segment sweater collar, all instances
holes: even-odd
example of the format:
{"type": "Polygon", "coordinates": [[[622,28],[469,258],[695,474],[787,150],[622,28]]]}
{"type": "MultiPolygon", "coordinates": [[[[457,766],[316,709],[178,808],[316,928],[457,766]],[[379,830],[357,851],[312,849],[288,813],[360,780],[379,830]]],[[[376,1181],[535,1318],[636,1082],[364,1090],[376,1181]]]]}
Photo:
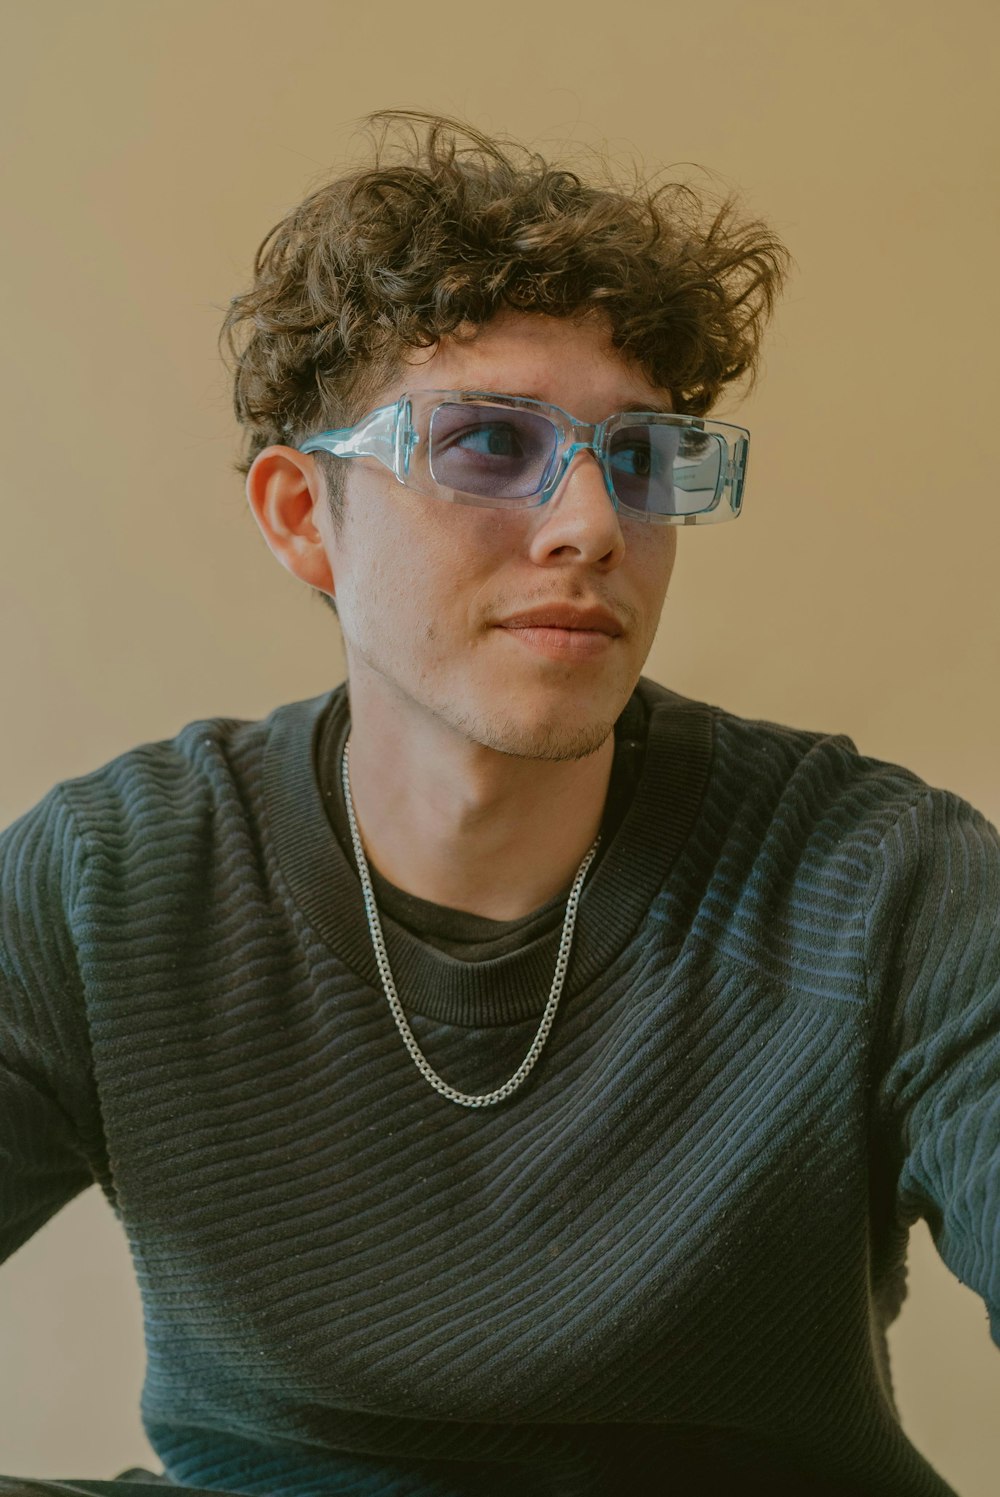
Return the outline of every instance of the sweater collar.
{"type": "MultiPolygon", "coordinates": [[[[649,715],[646,754],[634,799],[610,846],[582,886],[563,999],[564,1004],[607,971],[635,935],[695,824],[706,786],[712,750],[713,709],[641,676],[636,686],[649,715]]],[[[329,692],[277,708],[268,716],[264,758],[264,791],[268,823],[278,862],[294,902],[331,951],[380,995],[383,991],[366,918],[359,878],[329,824],[316,773],[315,750],[321,722],[327,711],[344,721],[350,709],[346,682],[329,692]]],[[[495,959],[465,963],[427,945],[379,911],[390,967],[403,1009],[442,1022],[475,1027],[510,1024],[540,1017],[552,987],[561,927],[527,942],[522,949],[495,959]]]]}

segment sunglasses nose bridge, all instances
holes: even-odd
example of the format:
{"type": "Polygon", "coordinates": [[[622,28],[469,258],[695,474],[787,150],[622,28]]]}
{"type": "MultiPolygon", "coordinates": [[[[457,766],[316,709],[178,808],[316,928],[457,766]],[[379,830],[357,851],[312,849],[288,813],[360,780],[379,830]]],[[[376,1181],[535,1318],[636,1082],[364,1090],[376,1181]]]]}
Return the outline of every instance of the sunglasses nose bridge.
{"type": "Polygon", "coordinates": [[[585,440],[583,441],[574,441],[566,445],[564,452],[564,456],[567,462],[571,461],[579,451],[584,451],[588,450],[592,451],[595,455],[599,455],[598,445],[592,440],[585,440]]]}
{"type": "Polygon", "coordinates": [[[602,473],[606,490],[616,510],[618,503],[611,484],[598,437],[600,426],[574,422],[571,429],[573,440],[565,440],[545,490],[545,499],[550,498],[561,485],[573,460],[579,452],[590,450],[602,473]]]}
{"type": "Polygon", "coordinates": [[[572,420],[567,423],[567,430],[571,433],[573,439],[570,444],[572,451],[588,447],[596,451],[595,441],[604,423],[589,424],[572,420]]]}
{"type": "Polygon", "coordinates": [[[571,420],[565,420],[564,430],[560,455],[559,470],[560,476],[564,474],[567,468],[579,451],[588,450],[593,452],[597,461],[601,462],[600,444],[598,439],[603,423],[589,424],[571,420]]]}

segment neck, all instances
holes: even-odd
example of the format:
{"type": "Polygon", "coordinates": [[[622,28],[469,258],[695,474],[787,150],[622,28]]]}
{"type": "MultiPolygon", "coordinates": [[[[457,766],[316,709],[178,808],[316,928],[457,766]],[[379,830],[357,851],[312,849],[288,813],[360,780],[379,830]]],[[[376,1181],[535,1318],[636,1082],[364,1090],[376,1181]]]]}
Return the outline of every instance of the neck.
{"type": "MultiPolygon", "coordinates": [[[[614,731],[585,758],[553,761],[519,757],[482,746],[433,719],[399,722],[399,714],[365,710],[351,689],[350,783],[355,815],[368,865],[397,887],[424,900],[498,921],[519,919],[568,889],[600,828],[614,759],[614,731]]],[[[341,765],[334,766],[339,784],[341,765]]]]}

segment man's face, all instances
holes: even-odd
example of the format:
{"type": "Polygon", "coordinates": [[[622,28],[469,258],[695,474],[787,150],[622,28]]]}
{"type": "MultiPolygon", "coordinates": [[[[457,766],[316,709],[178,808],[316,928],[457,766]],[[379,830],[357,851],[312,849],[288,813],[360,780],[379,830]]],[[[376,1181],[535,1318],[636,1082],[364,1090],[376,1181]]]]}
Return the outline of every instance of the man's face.
{"type": "MultiPolygon", "coordinates": [[[[676,528],[620,518],[610,501],[594,454],[579,452],[546,505],[524,510],[502,510],[452,503],[409,491],[373,458],[347,464],[342,531],[335,535],[328,509],[318,506],[316,517],[332,568],[355,715],[369,707],[383,721],[427,720],[498,753],[548,760],[577,759],[596,751],[610,734],[644,666],[654,637],[676,555],[676,528]],[[602,606],[618,617],[622,632],[589,656],[555,658],[532,647],[500,621],[526,610],[555,602],[602,606]]],[[[604,321],[577,322],[509,311],[488,324],[472,344],[445,339],[431,352],[413,351],[399,378],[372,403],[388,404],[405,391],[467,388],[532,397],[559,405],[582,421],[596,423],[617,411],[666,404],[666,392],[653,386],[612,348],[604,321]]]]}

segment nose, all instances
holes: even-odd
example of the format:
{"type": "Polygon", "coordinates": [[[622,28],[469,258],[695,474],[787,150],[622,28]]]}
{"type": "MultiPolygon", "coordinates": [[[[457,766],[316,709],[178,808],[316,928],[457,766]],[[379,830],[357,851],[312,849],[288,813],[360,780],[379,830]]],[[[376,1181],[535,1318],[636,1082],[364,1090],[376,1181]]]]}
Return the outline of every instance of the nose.
{"type": "Polygon", "coordinates": [[[555,490],[537,512],[541,520],[531,543],[535,559],[542,559],[556,552],[575,552],[579,559],[591,562],[605,560],[608,565],[615,565],[624,555],[625,545],[618,514],[606,488],[602,468],[596,453],[581,442],[576,447],[555,490]]]}

